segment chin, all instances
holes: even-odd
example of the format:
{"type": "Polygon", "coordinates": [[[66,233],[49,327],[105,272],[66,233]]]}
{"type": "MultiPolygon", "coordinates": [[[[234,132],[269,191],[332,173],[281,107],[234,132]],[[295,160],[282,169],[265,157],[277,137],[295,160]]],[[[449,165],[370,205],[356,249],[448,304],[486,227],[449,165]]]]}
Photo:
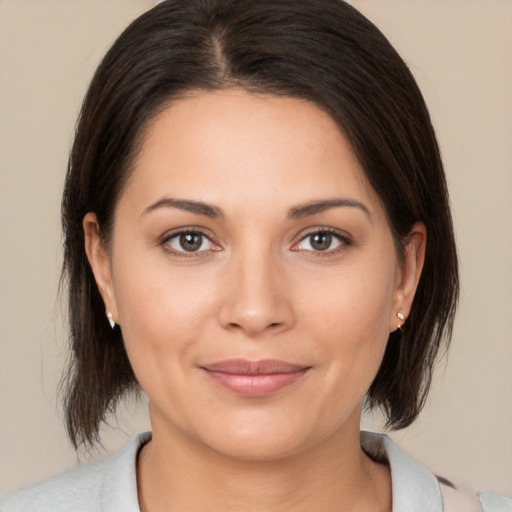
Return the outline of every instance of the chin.
{"type": "Polygon", "coordinates": [[[235,459],[242,461],[253,461],[270,462],[289,457],[300,452],[304,447],[301,441],[295,442],[288,436],[275,435],[271,436],[251,435],[253,436],[241,435],[235,434],[230,439],[216,440],[211,440],[207,445],[211,450],[224,457],[235,459]]]}
{"type": "Polygon", "coordinates": [[[252,413],[244,417],[233,418],[225,417],[223,421],[214,425],[205,425],[206,429],[201,432],[197,432],[197,440],[218,454],[235,459],[251,461],[273,461],[292,456],[320,443],[335,432],[334,424],[330,430],[325,424],[320,427],[307,421],[304,417],[293,419],[293,415],[275,414],[258,414],[252,413]]]}

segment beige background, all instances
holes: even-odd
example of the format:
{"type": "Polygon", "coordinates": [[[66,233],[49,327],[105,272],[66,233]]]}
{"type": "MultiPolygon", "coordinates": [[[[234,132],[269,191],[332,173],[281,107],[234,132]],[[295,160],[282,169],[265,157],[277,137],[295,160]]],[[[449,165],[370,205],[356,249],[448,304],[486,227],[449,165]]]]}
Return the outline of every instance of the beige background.
{"type": "MultiPolygon", "coordinates": [[[[428,406],[415,426],[393,435],[405,449],[437,473],[482,489],[512,494],[512,58],[512,2],[508,0],[353,0],[354,5],[372,19],[392,41],[412,68],[424,92],[438,132],[450,185],[462,266],[463,294],[449,364],[438,371],[428,406]]],[[[72,466],[76,458],[66,440],[55,391],[66,350],[60,308],[56,296],[60,257],[59,203],[67,156],[79,105],[90,76],[105,50],[128,21],[156,2],[147,0],[0,0],[0,493],[72,466]]],[[[119,447],[134,433],[148,428],[144,405],[129,404],[122,412],[121,426],[105,429],[103,438],[108,452],[119,447]]],[[[364,425],[378,429],[378,418],[367,418],[364,425]]]]}

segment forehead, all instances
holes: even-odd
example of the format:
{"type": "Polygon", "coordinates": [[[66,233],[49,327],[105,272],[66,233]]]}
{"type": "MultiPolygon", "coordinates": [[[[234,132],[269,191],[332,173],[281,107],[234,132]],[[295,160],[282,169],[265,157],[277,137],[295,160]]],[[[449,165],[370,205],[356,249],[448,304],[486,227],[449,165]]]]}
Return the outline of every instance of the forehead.
{"type": "Polygon", "coordinates": [[[207,201],[214,204],[221,203],[226,208],[238,206],[272,206],[273,210],[288,208],[290,203],[299,203],[327,197],[346,196],[365,201],[371,210],[378,206],[378,197],[368,182],[350,146],[338,126],[330,116],[313,103],[295,98],[251,94],[243,90],[235,89],[215,92],[198,92],[169,104],[147,127],[143,138],[142,145],[126,188],[126,194],[139,203],[136,208],[144,208],[146,203],[167,195],[207,201]]]}

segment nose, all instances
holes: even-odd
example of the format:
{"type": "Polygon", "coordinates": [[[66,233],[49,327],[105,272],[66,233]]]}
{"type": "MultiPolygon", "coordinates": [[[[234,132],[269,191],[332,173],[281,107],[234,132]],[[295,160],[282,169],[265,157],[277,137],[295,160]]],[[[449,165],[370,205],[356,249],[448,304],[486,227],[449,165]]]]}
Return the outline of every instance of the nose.
{"type": "Polygon", "coordinates": [[[285,331],[291,328],[295,321],[293,306],[293,294],[287,282],[286,273],[275,257],[254,252],[249,255],[241,256],[235,261],[230,263],[230,268],[225,276],[223,286],[224,290],[223,299],[219,312],[219,321],[223,327],[230,330],[243,332],[247,337],[256,337],[265,333],[277,333],[285,331]]]}

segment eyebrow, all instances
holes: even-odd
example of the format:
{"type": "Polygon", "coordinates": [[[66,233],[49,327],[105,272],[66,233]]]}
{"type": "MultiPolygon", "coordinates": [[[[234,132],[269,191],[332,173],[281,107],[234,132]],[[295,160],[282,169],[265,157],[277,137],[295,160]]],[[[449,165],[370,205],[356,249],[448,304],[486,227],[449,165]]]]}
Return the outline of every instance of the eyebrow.
{"type": "MultiPolygon", "coordinates": [[[[143,210],[142,216],[160,208],[176,208],[213,219],[224,219],[225,215],[223,211],[217,207],[203,202],[191,200],[165,197],[153,203],[143,210]]],[[[360,209],[371,221],[371,215],[369,209],[362,203],[356,200],[345,198],[334,198],[325,200],[313,201],[290,209],[288,213],[288,218],[296,220],[320,213],[329,209],[339,207],[348,207],[360,209]]]]}
{"type": "Polygon", "coordinates": [[[308,216],[317,214],[329,209],[337,207],[348,207],[360,209],[371,221],[371,216],[369,208],[359,201],[348,198],[334,198],[326,200],[313,201],[304,205],[300,205],[291,209],[288,214],[289,218],[297,220],[308,216]]]}
{"type": "Polygon", "coordinates": [[[224,218],[224,214],[221,209],[203,202],[165,197],[157,201],[149,206],[143,211],[142,216],[160,208],[175,208],[187,211],[193,213],[205,216],[212,219],[220,219],[224,218]]]}

